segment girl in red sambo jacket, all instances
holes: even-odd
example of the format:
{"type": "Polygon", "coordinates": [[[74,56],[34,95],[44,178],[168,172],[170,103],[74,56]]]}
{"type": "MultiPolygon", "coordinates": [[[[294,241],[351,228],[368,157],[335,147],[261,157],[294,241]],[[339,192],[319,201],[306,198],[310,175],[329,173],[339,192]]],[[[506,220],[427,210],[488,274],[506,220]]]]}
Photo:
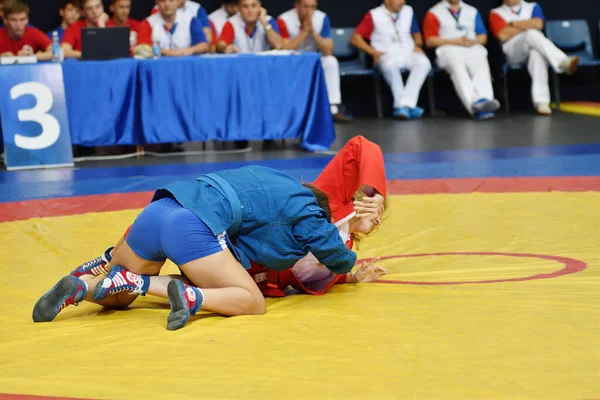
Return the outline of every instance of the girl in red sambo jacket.
{"type": "MultiPolygon", "coordinates": [[[[349,249],[359,242],[361,237],[372,233],[376,230],[387,207],[387,187],[383,155],[380,147],[362,136],[356,136],[349,141],[336,155],[317,178],[313,184],[329,196],[332,215],[339,232],[349,249]]],[[[306,257],[298,262],[290,269],[283,271],[273,271],[254,263],[249,271],[264,295],[272,297],[282,297],[286,295],[284,290],[290,286],[304,294],[322,295],[335,284],[369,282],[382,276],[388,271],[375,265],[376,259],[368,263],[364,263],[357,271],[342,275],[332,273],[322,266],[310,252],[306,257]]]]}

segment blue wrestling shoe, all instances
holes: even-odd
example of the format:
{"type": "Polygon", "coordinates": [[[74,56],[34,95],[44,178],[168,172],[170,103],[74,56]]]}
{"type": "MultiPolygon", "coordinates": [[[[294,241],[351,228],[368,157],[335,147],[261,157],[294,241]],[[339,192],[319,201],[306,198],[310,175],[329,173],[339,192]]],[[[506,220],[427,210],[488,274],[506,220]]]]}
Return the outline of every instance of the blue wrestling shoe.
{"type": "Polygon", "coordinates": [[[86,297],[88,289],[87,284],[83,281],[70,275],[63,278],[51,289],[38,300],[34,307],[32,316],[34,322],[50,322],[66,307],[72,304],[76,305],[86,297]]]}
{"type": "Polygon", "coordinates": [[[133,295],[145,295],[149,286],[149,277],[144,275],[140,275],[129,271],[119,266],[113,266],[107,276],[102,282],[98,283],[92,294],[92,298],[94,302],[98,302],[118,293],[127,292],[133,295]]]}
{"type": "Polygon", "coordinates": [[[492,112],[479,112],[474,114],[474,119],[479,120],[484,120],[491,119],[495,117],[495,114],[492,112]]]}
{"type": "Polygon", "coordinates": [[[490,100],[486,99],[478,99],[472,106],[472,110],[474,114],[483,113],[493,113],[500,108],[500,103],[495,99],[490,100]]]}
{"type": "Polygon", "coordinates": [[[105,274],[107,273],[106,266],[112,259],[111,253],[114,247],[110,247],[105,251],[103,255],[85,263],[81,265],[69,274],[81,279],[85,277],[94,277],[105,274]]]}
{"type": "Polygon", "coordinates": [[[421,118],[424,113],[424,109],[420,107],[414,107],[409,110],[409,113],[410,119],[417,119],[421,118]]]}
{"type": "Polygon", "coordinates": [[[203,302],[203,295],[200,289],[187,285],[178,280],[172,280],[167,287],[168,294],[171,310],[168,320],[167,327],[168,330],[176,330],[181,328],[186,324],[190,317],[198,312],[203,302]]]}
{"type": "Polygon", "coordinates": [[[401,107],[397,108],[394,108],[393,112],[393,116],[396,118],[403,119],[407,120],[410,119],[410,109],[407,107],[401,107]]]}

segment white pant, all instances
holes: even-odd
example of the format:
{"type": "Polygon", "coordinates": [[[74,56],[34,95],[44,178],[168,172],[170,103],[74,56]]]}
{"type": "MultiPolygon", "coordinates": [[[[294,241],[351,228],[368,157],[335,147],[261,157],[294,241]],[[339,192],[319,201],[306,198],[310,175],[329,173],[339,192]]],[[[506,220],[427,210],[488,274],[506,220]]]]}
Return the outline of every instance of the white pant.
{"type": "Polygon", "coordinates": [[[341,104],[340,76],[339,63],[337,59],[333,56],[322,56],[321,59],[322,67],[324,71],[325,80],[328,94],[329,101],[331,105],[337,105],[341,104]]]}
{"type": "Polygon", "coordinates": [[[419,52],[415,52],[411,50],[402,52],[395,51],[386,53],[380,58],[379,67],[386,81],[390,87],[394,98],[394,108],[403,107],[413,108],[416,107],[420,91],[424,83],[431,68],[431,64],[428,58],[423,54],[419,52]],[[402,79],[401,72],[402,67],[411,70],[405,86],[402,79]]]}
{"type": "Polygon", "coordinates": [[[550,64],[557,73],[567,72],[561,66],[568,57],[567,55],[558,48],[538,30],[530,29],[516,35],[503,44],[503,49],[510,63],[523,63],[527,61],[528,70],[532,80],[532,98],[534,104],[543,103],[541,104],[550,104],[550,92],[548,82],[548,64],[550,64]]]}
{"type": "Polygon", "coordinates": [[[472,114],[472,104],[480,99],[492,100],[494,96],[489,65],[487,55],[487,50],[481,45],[477,45],[469,47],[450,45],[443,45],[436,50],[438,67],[445,69],[450,75],[456,91],[465,108],[472,114]]]}

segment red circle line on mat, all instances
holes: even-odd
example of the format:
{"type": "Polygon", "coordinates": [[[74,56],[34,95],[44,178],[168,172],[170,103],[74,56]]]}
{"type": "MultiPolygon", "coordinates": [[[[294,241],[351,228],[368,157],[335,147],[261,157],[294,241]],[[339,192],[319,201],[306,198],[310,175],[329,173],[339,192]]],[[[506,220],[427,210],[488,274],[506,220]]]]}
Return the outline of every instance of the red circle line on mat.
{"type": "MultiPolygon", "coordinates": [[[[535,258],[553,261],[563,264],[563,268],[554,272],[538,274],[529,276],[512,278],[471,281],[454,281],[438,282],[416,281],[390,280],[376,280],[372,283],[387,284],[410,285],[452,285],[475,284],[484,284],[506,282],[516,282],[533,280],[554,278],[579,272],[585,270],[587,266],[586,262],[567,257],[547,255],[515,253],[482,252],[444,252],[440,253],[434,253],[412,254],[387,256],[379,258],[382,261],[397,258],[410,258],[421,257],[444,256],[497,256],[510,257],[535,258]]],[[[356,262],[369,261],[373,258],[359,260],[356,262]]]]}

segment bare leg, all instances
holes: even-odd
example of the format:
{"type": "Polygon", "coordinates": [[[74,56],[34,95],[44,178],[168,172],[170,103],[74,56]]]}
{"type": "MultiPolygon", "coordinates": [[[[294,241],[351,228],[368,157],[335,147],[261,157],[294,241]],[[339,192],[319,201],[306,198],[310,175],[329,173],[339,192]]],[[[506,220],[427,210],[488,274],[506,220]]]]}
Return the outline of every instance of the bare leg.
{"type": "Polygon", "coordinates": [[[186,285],[177,280],[172,280],[167,287],[171,309],[167,324],[167,329],[172,330],[180,329],[186,324],[190,316],[195,314],[199,309],[216,312],[228,316],[240,315],[263,314],[266,308],[265,299],[253,279],[233,256],[228,248],[218,253],[198,259],[180,266],[181,269],[190,280],[196,283],[198,287],[186,285]]]}
{"type": "MultiPolygon", "coordinates": [[[[35,322],[48,322],[53,320],[63,308],[84,300],[91,301],[94,291],[105,278],[104,276],[95,277],[85,282],[74,276],[70,275],[61,279],[58,283],[39,299],[34,308],[32,317],[35,322]]],[[[145,260],[137,256],[128,245],[125,240],[121,239],[113,251],[112,261],[106,267],[108,271],[114,266],[121,266],[138,274],[151,275],[158,275],[164,263],[145,260]]],[[[105,296],[96,303],[109,307],[121,308],[130,304],[136,297],[126,293],[118,293],[114,296],[105,296]]]]}
{"type": "Polygon", "coordinates": [[[188,285],[196,285],[184,277],[180,275],[164,275],[162,276],[154,276],[150,277],[150,285],[147,294],[155,296],[166,299],[168,299],[168,295],[167,288],[169,283],[173,280],[178,280],[188,285]]]}
{"type": "Polygon", "coordinates": [[[265,299],[253,279],[235,258],[228,248],[220,252],[185,264],[179,267],[185,274],[197,287],[202,288],[204,299],[201,309],[229,316],[255,314],[264,314],[266,307],[265,299]]]}

